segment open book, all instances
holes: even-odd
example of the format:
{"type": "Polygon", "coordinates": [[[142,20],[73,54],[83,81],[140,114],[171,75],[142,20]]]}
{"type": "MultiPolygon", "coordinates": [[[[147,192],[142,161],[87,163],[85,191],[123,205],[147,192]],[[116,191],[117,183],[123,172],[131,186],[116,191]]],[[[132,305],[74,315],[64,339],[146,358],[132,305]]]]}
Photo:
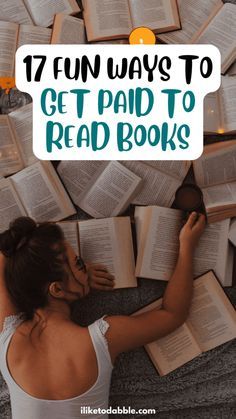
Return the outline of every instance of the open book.
{"type": "Polygon", "coordinates": [[[122,213],[128,206],[140,187],[141,179],[129,170],[119,163],[115,161],[66,161],[62,161],[58,167],[58,172],[74,202],[77,205],[90,215],[96,218],[104,218],[118,215],[122,213]]]}
{"type": "MultiPolygon", "coordinates": [[[[178,329],[165,337],[146,345],[145,348],[160,375],[165,375],[178,368],[199,355],[233,339],[236,337],[236,313],[233,306],[221,287],[212,271],[209,271],[194,281],[194,290],[192,302],[188,318],[186,322],[178,329]]],[[[162,300],[160,299],[135,313],[135,315],[157,308],[161,308],[162,300]]]]}
{"type": "Polygon", "coordinates": [[[205,146],[203,155],[198,159],[193,162],[194,173],[197,184],[202,190],[209,223],[236,216],[236,140],[231,141],[223,142],[216,144],[205,146]]]}
{"type": "Polygon", "coordinates": [[[61,222],[57,224],[62,228],[66,239],[74,249],[76,253],[81,255],[86,262],[93,263],[98,263],[106,266],[110,273],[115,276],[115,288],[137,287],[137,281],[134,274],[135,268],[130,217],[117,217],[115,218],[109,218],[98,220],[72,221],[61,222]]]}
{"type": "Polygon", "coordinates": [[[215,45],[221,51],[222,64],[221,68],[223,75],[230,66],[236,59],[236,29],[235,20],[236,4],[226,3],[221,7],[216,15],[212,17],[209,23],[205,24],[198,33],[191,41],[192,43],[205,44],[210,44],[215,45]]]}
{"type": "Polygon", "coordinates": [[[32,146],[32,104],[28,104],[7,115],[0,115],[0,151],[1,155],[0,162],[0,175],[5,176],[16,172],[32,164],[38,160],[33,153],[32,146]]]}
{"type": "Polygon", "coordinates": [[[163,34],[158,35],[158,39],[166,43],[179,44],[185,44],[189,43],[193,37],[199,30],[203,25],[205,26],[209,23],[213,16],[215,16],[219,10],[223,6],[223,2],[220,0],[177,0],[178,7],[181,24],[181,29],[163,34]]]}
{"type": "Polygon", "coordinates": [[[176,0],[109,0],[109,3],[105,0],[84,0],[82,1],[84,12],[83,12],[87,34],[88,41],[102,40],[128,37],[131,31],[136,27],[144,26],[148,27],[157,33],[168,31],[180,28],[180,25],[176,0]]]}
{"type": "Polygon", "coordinates": [[[233,133],[236,129],[236,77],[234,76],[230,77],[226,76],[222,76],[221,82],[221,86],[219,90],[211,93],[206,96],[204,102],[204,132],[209,133],[233,133]]]}
{"type": "MultiPolygon", "coordinates": [[[[154,206],[150,207],[135,207],[135,219],[137,231],[137,236],[138,252],[136,266],[136,276],[146,278],[162,280],[169,280],[174,270],[177,260],[179,248],[179,234],[183,224],[183,215],[182,211],[154,206]]],[[[194,277],[198,276],[210,269],[214,269],[223,286],[230,286],[232,283],[233,259],[233,249],[230,245],[228,239],[230,220],[228,219],[217,223],[207,225],[196,249],[194,257],[194,277]]]]}
{"type": "Polygon", "coordinates": [[[170,207],[174,200],[176,190],[182,183],[192,163],[185,161],[122,161],[122,164],[142,179],[142,185],[140,190],[131,202],[136,205],[156,205],[170,207]]]}
{"type": "Polygon", "coordinates": [[[7,229],[10,221],[19,216],[30,216],[39,222],[44,221],[56,221],[68,217],[76,212],[53,167],[50,162],[38,162],[10,177],[0,180],[0,231],[7,229]]]}
{"type": "Polygon", "coordinates": [[[85,28],[83,20],[78,18],[61,13],[56,15],[54,21],[51,42],[53,44],[86,44],[85,28]]]}
{"type": "Polygon", "coordinates": [[[17,48],[25,44],[49,44],[51,36],[51,29],[45,28],[29,25],[19,25],[15,23],[0,21],[0,73],[1,77],[13,77],[14,75],[15,55],[17,48]]]}
{"type": "Polygon", "coordinates": [[[72,14],[81,11],[76,1],[77,0],[12,0],[8,1],[4,0],[0,0],[1,19],[9,22],[13,22],[21,24],[36,25],[45,27],[49,26],[53,23],[54,15],[57,13],[62,13],[72,14]]]}

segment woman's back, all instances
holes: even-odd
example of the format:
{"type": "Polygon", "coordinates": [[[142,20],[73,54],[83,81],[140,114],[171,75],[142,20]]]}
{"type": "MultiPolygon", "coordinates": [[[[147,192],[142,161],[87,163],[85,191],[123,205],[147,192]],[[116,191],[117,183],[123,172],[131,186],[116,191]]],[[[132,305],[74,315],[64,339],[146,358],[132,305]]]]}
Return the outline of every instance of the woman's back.
{"type": "MultiPolygon", "coordinates": [[[[9,387],[11,397],[13,418],[22,419],[26,417],[35,419],[51,417],[76,418],[81,417],[81,407],[85,406],[103,409],[108,408],[108,397],[112,366],[109,353],[104,335],[109,325],[102,318],[86,328],[82,328],[69,321],[60,321],[53,319],[49,320],[47,325],[34,326],[31,322],[24,322],[20,316],[14,316],[8,321],[0,337],[0,365],[4,377],[9,387]]],[[[106,415],[97,415],[93,417],[106,417],[106,415]]]]}
{"type": "Polygon", "coordinates": [[[137,316],[108,316],[105,320],[99,319],[86,329],[69,322],[71,303],[87,295],[93,282],[98,289],[110,289],[112,277],[105,268],[97,265],[90,272],[83,261],[64,240],[64,236],[58,226],[47,223],[38,225],[31,219],[24,217],[17,219],[11,224],[9,229],[0,235],[0,331],[0,368],[9,388],[13,419],[49,419],[107,418],[108,398],[112,367],[110,353],[113,361],[121,352],[131,350],[160,338],[180,327],[187,318],[193,287],[193,255],[196,244],[204,228],[204,218],[193,213],[181,231],[179,257],[174,271],[165,291],[161,308],[142,313],[137,316]],[[25,318],[16,313],[21,312],[25,313],[25,318]]]}

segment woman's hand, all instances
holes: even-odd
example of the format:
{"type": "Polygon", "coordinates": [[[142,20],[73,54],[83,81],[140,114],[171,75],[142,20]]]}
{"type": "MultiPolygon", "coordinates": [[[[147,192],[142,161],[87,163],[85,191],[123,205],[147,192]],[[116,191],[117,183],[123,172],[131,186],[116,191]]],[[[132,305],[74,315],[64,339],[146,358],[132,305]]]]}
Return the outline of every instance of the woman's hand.
{"type": "MultiPolygon", "coordinates": [[[[86,263],[86,272],[88,276],[88,282],[89,288],[108,291],[113,289],[114,285],[114,276],[109,273],[106,267],[100,264],[90,264],[86,263]]],[[[82,279],[76,277],[81,276],[81,272],[78,270],[78,266],[76,262],[78,257],[68,242],[65,241],[67,260],[73,273],[76,279],[82,279]]]]}
{"type": "Polygon", "coordinates": [[[186,223],[183,227],[180,233],[179,239],[180,241],[180,251],[189,251],[193,253],[204,230],[206,225],[205,216],[202,214],[197,214],[196,212],[192,212],[194,213],[191,213],[186,223]]]}
{"type": "Polygon", "coordinates": [[[108,291],[113,289],[115,284],[114,281],[115,280],[114,276],[109,273],[105,266],[104,266],[100,264],[88,264],[86,265],[89,276],[89,284],[92,289],[108,291]]]}

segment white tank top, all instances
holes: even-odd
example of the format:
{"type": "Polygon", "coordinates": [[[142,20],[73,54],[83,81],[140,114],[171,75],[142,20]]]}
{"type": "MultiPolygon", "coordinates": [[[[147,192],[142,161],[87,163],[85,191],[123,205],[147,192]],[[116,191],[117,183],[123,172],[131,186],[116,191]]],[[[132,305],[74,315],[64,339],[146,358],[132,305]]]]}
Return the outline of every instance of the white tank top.
{"type": "Polygon", "coordinates": [[[107,322],[102,318],[96,321],[88,327],[96,355],[98,367],[98,376],[96,381],[90,389],[81,395],[70,399],[62,400],[46,400],[33,397],[26,393],[21,387],[16,384],[9,371],[6,358],[9,343],[16,329],[24,320],[23,314],[12,316],[5,318],[3,331],[0,335],[0,368],[3,376],[8,386],[10,394],[12,414],[12,419],[76,419],[80,418],[95,419],[104,419],[108,418],[108,414],[81,414],[81,407],[89,407],[93,409],[108,409],[109,392],[111,375],[113,367],[111,361],[105,336],[105,334],[109,326],[107,322]]]}

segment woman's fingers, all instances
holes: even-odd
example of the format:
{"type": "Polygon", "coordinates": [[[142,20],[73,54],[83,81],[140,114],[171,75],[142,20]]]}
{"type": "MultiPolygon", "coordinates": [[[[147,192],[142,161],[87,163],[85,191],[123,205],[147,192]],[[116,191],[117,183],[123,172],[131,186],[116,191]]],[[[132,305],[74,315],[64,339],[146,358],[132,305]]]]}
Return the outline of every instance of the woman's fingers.
{"type": "Polygon", "coordinates": [[[198,230],[200,231],[204,230],[206,222],[206,220],[205,215],[201,214],[198,214],[198,218],[193,227],[194,230],[198,230]]]}
{"type": "Polygon", "coordinates": [[[91,287],[98,290],[109,290],[113,289],[114,285],[114,279],[115,279],[113,275],[109,273],[106,267],[100,264],[91,264],[93,265],[88,265],[89,278],[91,287]]]}
{"type": "Polygon", "coordinates": [[[103,284],[108,286],[112,287],[114,286],[114,282],[115,278],[109,274],[105,275],[97,275],[97,273],[94,273],[88,277],[90,277],[90,282],[93,283],[103,284]]]}
{"type": "Polygon", "coordinates": [[[111,291],[112,288],[113,290],[113,287],[106,285],[96,284],[92,287],[95,289],[101,291],[111,291]]]}
{"type": "Polygon", "coordinates": [[[185,225],[192,229],[200,230],[204,229],[206,220],[205,217],[205,215],[199,213],[193,212],[192,212],[189,217],[185,225]]]}
{"type": "Polygon", "coordinates": [[[112,281],[114,280],[114,276],[110,273],[108,271],[106,267],[102,265],[98,264],[94,264],[92,265],[88,265],[88,271],[90,275],[91,276],[100,278],[104,278],[112,281]]]}
{"type": "Polygon", "coordinates": [[[100,277],[95,277],[94,280],[95,283],[96,281],[96,284],[100,285],[104,285],[110,287],[110,288],[114,287],[114,280],[112,280],[100,277]]]}
{"type": "Polygon", "coordinates": [[[112,281],[114,280],[114,276],[107,272],[101,271],[95,270],[97,271],[93,271],[92,274],[92,276],[99,278],[104,278],[109,280],[112,281]]]}
{"type": "Polygon", "coordinates": [[[193,228],[194,224],[195,224],[198,217],[198,214],[196,212],[192,212],[189,217],[185,225],[186,226],[190,228],[193,228]]]}

